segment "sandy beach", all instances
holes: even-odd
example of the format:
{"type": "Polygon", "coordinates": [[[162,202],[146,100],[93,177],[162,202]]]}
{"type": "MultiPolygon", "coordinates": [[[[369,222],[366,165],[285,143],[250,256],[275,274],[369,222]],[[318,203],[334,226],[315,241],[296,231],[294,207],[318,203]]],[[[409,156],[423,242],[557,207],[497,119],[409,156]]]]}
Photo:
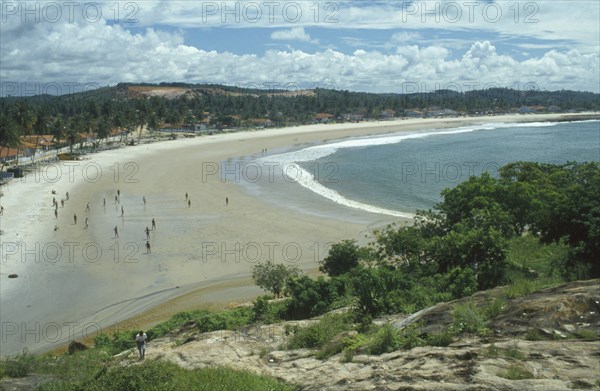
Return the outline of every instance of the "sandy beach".
{"type": "Polygon", "coordinates": [[[308,273],[314,273],[330,244],[344,239],[369,240],[374,229],[392,222],[406,224],[410,219],[356,210],[313,195],[315,204],[328,213],[305,213],[294,207],[294,195],[290,196],[289,206],[276,205],[247,191],[243,184],[260,174],[269,175],[268,170],[279,167],[255,166],[251,172],[233,164],[279,151],[302,148],[335,139],[393,132],[427,131],[482,123],[548,121],[582,119],[581,115],[548,114],[461,118],[421,119],[306,126],[222,134],[140,145],[88,155],[81,161],[52,164],[0,188],[5,212],[0,218],[1,240],[0,284],[2,336],[0,356],[19,353],[25,347],[34,352],[46,351],[69,342],[89,338],[101,329],[147,328],[180,311],[198,308],[220,307],[247,301],[263,293],[251,280],[250,271],[255,263],[269,259],[299,266],[308,273]],[[59,203],[56,219],[52,200],[54,196],[59,203]],[[156,220],[156,229],[152,229],[151,219],[156,220]],[[18,278],[7,278],[16,273],[18,278]]]}

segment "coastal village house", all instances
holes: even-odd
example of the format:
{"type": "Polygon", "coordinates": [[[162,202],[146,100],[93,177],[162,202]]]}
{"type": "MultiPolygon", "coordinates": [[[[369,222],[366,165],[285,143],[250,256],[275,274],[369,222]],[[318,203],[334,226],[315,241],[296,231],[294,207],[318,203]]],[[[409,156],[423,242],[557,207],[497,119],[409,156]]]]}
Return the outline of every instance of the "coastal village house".
{"type": "Polygon", "coordinates": [[[318,113],[313,116],[313,122],[316,123],[327,123],[334,119],[336,117],[332,114],[326,113],[318,113]]]}

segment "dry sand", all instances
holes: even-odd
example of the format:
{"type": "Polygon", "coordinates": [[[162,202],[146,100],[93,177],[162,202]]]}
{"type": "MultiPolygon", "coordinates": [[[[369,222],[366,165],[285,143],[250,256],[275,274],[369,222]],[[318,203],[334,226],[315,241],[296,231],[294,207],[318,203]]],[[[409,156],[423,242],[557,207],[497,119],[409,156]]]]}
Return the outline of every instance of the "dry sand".
{"type": "Polygon", "coordinates": [[[2,333],[1,355],[13,354],[26,347],[33,351],[44,351],[75,339],[85,339],[102,328],[115,329],[146,328],[182,310],[207,307],[222,307],[230,303],[247,301],[261,294],[249,277],[253,264],[267,259],[294,264],[309,272],[314,272],[330,244],[345,239],[369,240],[375,228],[402,218],[359,211],[314,197],[326,214],[304,213],[254,197],[241,186],[246,179],[243,172],[229,173],[225,182],[220,175],[221,162],[262,156],[261,150],[273,151],[294,145],[298,148],[340,138],[401,131],[421,131],[490,122],[520,122],[565,119],[564,115],[509,116],[444,119],[418,119],[371,123],[309,126],[217,135],[135,146],[90,155],[83,161],[57,164],[3,187],[5,214],[0,220],[2,251],[0,278],[2,333]],[[58,211],[58,219],[54,219],[51,189],[56,189],[58,202],[69,191],[71,198],[58,211]],[[151,253],[147,255],[145,227],[151,227],[152,218],[156,219],[157,229],[150,232],[151,253]],[[10,273],[17,273],[20,278],[8,279],[10,273]],[[115,238],[113,230],[116,225],[120,237],[115,238]],[[119,202],[114,199],[118,189],[121,194],[119,202]],[[72,220],[75,212],[78,218],[77,224],[72,220]],[[83,227],[87,217],[90,227],[83,227]],[[191,203],[186,203],[186,192],[191,203]]]}

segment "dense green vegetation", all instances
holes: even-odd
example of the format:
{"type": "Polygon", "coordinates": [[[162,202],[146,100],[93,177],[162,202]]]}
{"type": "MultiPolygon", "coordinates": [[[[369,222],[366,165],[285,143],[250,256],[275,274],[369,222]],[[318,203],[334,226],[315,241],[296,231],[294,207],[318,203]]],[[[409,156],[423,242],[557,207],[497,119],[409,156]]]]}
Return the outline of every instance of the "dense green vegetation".
{"type": "Polygon", "coordinates": [[[489,112],[494,113],[506,113],[524,106],[536,106],[559,111],[578,110],[600,110],[600,99],[598,94],[585,92],[518,90],[497,88],[464,92],[445,90],[407,94],[379,94],[352,92],[329,89],[316,89],[307,94],[272,89],[264,90],[212,85],[191,85],[179,83],[163,84],[158,87],[184,87],[192,92],[173,99],[160,96],[145,96],[140,91],[148,85],[125,84],[61,96],[43,95],[28,97],[0,97],[0,146],[17,146],[20,135],[39,134],[52,134],[56,140],[66,140],[67,145],[76,143],[81,133],[93,133],[99,140],[108,137],[113,131],[136,132],[146,125],[150,130],[157,130],[163,122],[178,126],[195,123],[209,118],[209,126],[219,129],[230,127],[257,126],[256,119],[269,120],[271,126],[312,123],[316,113],[329,113],[337,120],[346,116],[373,119],[385,118],[391,112],[398,116],[403,116],[414,110],[445,108],[468,114],[489,112]]]}

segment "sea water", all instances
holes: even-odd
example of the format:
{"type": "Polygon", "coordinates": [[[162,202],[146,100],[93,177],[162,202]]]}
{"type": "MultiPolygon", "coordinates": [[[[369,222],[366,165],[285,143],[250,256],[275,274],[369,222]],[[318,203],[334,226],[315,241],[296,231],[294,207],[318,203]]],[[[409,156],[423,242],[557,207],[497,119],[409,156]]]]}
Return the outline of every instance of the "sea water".
{"type": "MultiPolygon", "coordinates": [[[[445,188],[452,188],[474,175],[478,176],[485,172],[496,177],[498,168],[510,162],[525,161],[560,164],[570,161],[600,161],[600,121],[580,121],[576,122],[494,123],[439,130],[432,129],[410,133],[404,132],[367,137],[339,140],[264,157],[255,161],[264,164],[268,161],[273,167],[284,167],[281,171],[284,182],[293,183],[328,201],[357,210],[394,216],[409,216],[418,209],[431,209],[441,200],[440,192],[445,188]]],[[[276,186],[263,180],[262,185],[255,186],[252,191],[275,201],[281,201],[293,186],[276,186]]],[[[286,204],[294,203],[294,197],[288,193],[286,204]]]]}

